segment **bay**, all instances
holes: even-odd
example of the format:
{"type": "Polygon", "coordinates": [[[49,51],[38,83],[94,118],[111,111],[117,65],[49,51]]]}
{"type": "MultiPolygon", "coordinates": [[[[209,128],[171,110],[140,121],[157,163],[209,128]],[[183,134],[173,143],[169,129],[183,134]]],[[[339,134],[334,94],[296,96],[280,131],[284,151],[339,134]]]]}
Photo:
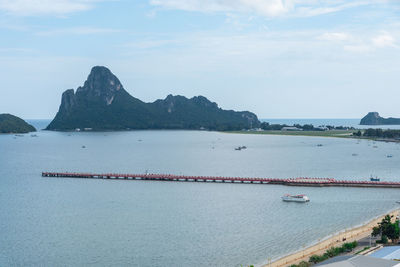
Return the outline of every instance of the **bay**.
{"type": "Polygon", "coordinates": [[[0,134],[0,266],[234,266],[265,263],[268,258],[276,258],[311,244],[324,237],[363,222],[397,207],[400,196],[398,189],[340,188],[312,188],[269,185],[127,181],[45,178],[41,177],[41,171],[72,171],[136,173],[140,172],[249,177],[330,177],[338,179],[367,180],[372,175],[385,180],[400,181],[400,148],[398,144],[349,139],[291,136],[247,135],[200,131],[141,131],[119,132],[57,132],[39,131],[36,138],[28,134],[21,137],[0,134]],[[305,193],[312,201],[304,204],[281,202],[280,197],[286,193],[305,193]],[[239,152],[233,149],[243,144],[248,148],[239,152]]]}

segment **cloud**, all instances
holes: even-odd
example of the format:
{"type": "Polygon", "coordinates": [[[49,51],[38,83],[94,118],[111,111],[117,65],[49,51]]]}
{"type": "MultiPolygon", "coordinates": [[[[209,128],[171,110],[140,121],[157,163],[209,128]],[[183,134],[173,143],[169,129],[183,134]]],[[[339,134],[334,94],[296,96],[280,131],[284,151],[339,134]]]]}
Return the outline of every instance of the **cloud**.
{"type": "Polygon", "coordinates": [[[317,37],[319,38],[316,38],[320,40],[331,41],[343,41],[348,40],[352,37],[349,34],[341,32],[334,32],[330,33],[325,33],[317,37]]]}
{"type": "Polygon", "coordinates": [[[74,27],[72,28],[66,28],[53,30],[36,32],[35,35],[42,36],[67,35],[82,35],[101,34],[112,33],[121,32],[121,30],[109,28],[86,27],[74,27]]]}
{"type": "Polygon", "coordinates": [[[345,51],[352,52],[363,53],[375,51],[378,49],[389,48],[400,48],[400,46],[396,44],[396,40],[394,36],[388,32],[384,31],[383,33],[376,35],[370,33],[366,34],[361,34],[353,32],[352,33],[336,32],[323,33],[323,34],[317,36],[318,40],[328,41],[335,44],[342,46],[345,51]]]}
{"type": "Polygon", "coordinates": [[[0,10],[13,15],[24,16],[49,15],[64,15],[75,12],[87,10],[93,8],[93,0],[0,0],[0,10]]]}
{"type": "Polygon", "coordinates": [[[287,15],[303,17],[315,16],[335,12],[362,5],[366,5],[376,3],[383,0],[369,0],[348,2],[341,0],[319,1],[321,0],[149,0],[149,3],[154,6],[163,7],[169,9],[173,9],[189,11],[210,12],[228,12],[251,13],[255,13],[262,16],[273,17],[287,15]]]}
{"type": "Polygon", "coordinates": [[[344,50],[352,52],[364,53],[367,52],[376,51],[377,49],[390,48],[399,48],[400,46],[396,44],[396,41],[394,37],[390,34],[386,32],[383,33],[378,35],[374,37],[366,37],[358,41],[358,43],[349,44],[344,46],[344,50]]]}
{"type": "Polygon", "coordinates": [[[278,16],[286,13],[293,7],[292,0],[271,0],[267,1],[259,0],[150,0],[150,4],[154,6],[158,6],[163,7],[170,9],[176,9],[190,11],[213,12],[228,12],[232,11],[245,12],[253,12],[268,16],[278,16]]]}
{"type": "Polygon", "coordinates": [[[358,45],[346,45],[343,47],[345,51],[352,52],[360,53],[364,53],[372,51],[373,49],[370,45],[360,44],[358,45]]]}
{"type": "Polygon", "coordinates": [[[382,48],[387,47],[397,47],[397,45],[395,43],[395,38],[391,35],[389,33],[385,33],[372,38],[372,43],[374,46],[382,48]]]}

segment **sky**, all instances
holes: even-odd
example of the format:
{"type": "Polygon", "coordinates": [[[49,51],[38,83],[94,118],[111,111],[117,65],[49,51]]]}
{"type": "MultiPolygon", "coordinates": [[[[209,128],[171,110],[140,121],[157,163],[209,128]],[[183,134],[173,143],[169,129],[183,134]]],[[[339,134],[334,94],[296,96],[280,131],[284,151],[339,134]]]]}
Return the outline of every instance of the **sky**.
{"type": "Polygon", "coordinates": [[[75,89],[83,84],[93,66],[100,65],[108,67],[120,80],[126,90],[132,95],[146,102],[164,98],[169,94],[191,97],[201,94],[225,109],[248,110],[257,114],[259,118],[360,118],[370,111],[378,111],[383,116],[400,117],[400,0],[0,0],[0,113],[10,113],[26,119],[52,119],[58,110],[63,90],[75,89]]]}

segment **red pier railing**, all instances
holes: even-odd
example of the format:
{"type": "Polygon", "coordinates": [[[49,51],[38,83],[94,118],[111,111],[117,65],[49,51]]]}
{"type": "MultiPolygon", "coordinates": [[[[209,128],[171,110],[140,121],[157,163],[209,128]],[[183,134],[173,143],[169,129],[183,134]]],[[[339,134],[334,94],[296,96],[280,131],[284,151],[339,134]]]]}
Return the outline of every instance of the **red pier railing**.
{"type": "Polygon", "coordinates": [[[319,178],[303,177],[282,179],[280,178],[261,178],[239,177],[207,176],[192,176],[184,175],[162,174],[127,174],[105,173],[101,174],[91,173],[54,172],[42,172],[43,177],[75,178],[103,179],[124,180],[135,180],[158,181],[165,181],[208,182],[235,183],[272,184],[276,184],[294,186],[333,186],[356,187],[370,187],[393,188],[400,188],[400,182],[391,181],[347,180],[337,180],[333,178],[319,178]]]}

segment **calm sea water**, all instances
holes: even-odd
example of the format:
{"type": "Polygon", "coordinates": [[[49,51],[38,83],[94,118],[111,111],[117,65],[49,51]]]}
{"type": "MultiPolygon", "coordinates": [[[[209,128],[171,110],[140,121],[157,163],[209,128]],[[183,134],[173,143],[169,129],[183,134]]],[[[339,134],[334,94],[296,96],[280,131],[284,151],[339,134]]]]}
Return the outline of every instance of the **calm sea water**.
{"type": "MultiPolygon", "coordinates": [[[[78,179],[42,178],[41,171],[137,172],[170,173],[178,174],[274,177],[294,177],[301,176],[367,179],[372,175],[388,180],[400,181],[400,145],[361,140],[290,136],[244,135],[196,131],[147,131],[84,133],[66,133],[41,131],[37,133],[38,137],[6,135],[0,135],[0,266],[235,266],[265,263],[268,258],[277,258],[343,229],[356,225],[396,207],[395,201],[400,200],[400,189],[332,188],[313,188],[266,185],[93,180],[78,179]],[[286,193],[305,193],[312,199],[308,204],[284,203],[279,198],[286,193]],[[246,145],[248,149],[240,151],[233,150],[238,145],[246,145]]],[[[35,126],[48,123],[43,121],[32,121],[35,126]]]]}

